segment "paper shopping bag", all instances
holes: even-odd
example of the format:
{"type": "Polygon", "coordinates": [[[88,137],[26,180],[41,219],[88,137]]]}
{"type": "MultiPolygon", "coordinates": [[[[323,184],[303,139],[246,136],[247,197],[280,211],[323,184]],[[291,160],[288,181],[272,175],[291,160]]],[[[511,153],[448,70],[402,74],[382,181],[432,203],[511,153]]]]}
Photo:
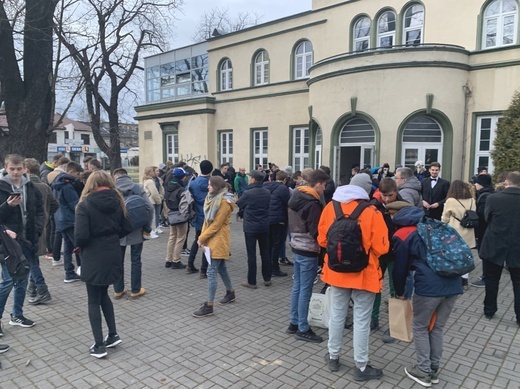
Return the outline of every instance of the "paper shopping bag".
{"type": "Polygon", "coordinates": [[[389,298],[389,328],[391,337],[407,342],[412,342],[413,338],[412,328],[413,312],[412,300],[404,300],[393,298],[389,298]]]}
{"type": "Polygon", "coordinates": [[[329,292],[330,288],[327,289],[325,294],[317,293],[313,293],[309,305],[308,318],[308,322],[310,326],[322,328],[328,328],[329,318],[330,294],[329,292]]]}

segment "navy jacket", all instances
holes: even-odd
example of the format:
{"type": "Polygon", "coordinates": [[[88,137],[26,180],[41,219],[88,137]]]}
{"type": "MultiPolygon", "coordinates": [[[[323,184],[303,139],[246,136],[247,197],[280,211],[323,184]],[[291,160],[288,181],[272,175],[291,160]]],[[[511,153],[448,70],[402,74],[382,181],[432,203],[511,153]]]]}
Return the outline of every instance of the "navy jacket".
{"type": "Polygon", "coordinates": [[[287,224],[287,206],[290,196],[290,192],[283,182],[264,182],[263,187],[267,189],[271,192],[270,200],[269,213],[269,224],[287,224]]]}
{"type": "Polygon", "coordinates": [[[262,186],[262,182],[256,182],[250,185],[248,190],[246,190],[236,203],[243,215],[243,231],[246,233],[268,233],[269,229],[269,211],[271,192],[262,186]]]}
{"type": "Polygon", "coordinates": [[[189,189],[194,199],[196,213],[196,217],[193,225],[197,231],[201,231],[203,226],[204,220],[204,211],[203,207],[205,199],[208,193],[208,188],[209,176],[200,175],[189,183],[189,189]]]}
{"type": "Polygon", "coordinates": [[[393,274],[393,278],[395,290],[397,296],[403,296],[404,294],[406,279],[410,270],[415,270],[414,279],[414,288],[417,295],[428,297],[443,297],[455,295],[463,293],[461,277],[443,277],[435,273],[426,263],[426,247],[417,232],[417,225],[425,214],[420,208],[414,207],[408,207],[402,209],[394,215],[393,222],[398,229],[394,234],[392,239],[395,258],[393,274]]]}
{"type": "Polygon", "coordinates": [[[76,178],[66,173],[60,173],[53,181],[51,186],[55,197],[61,205],[54,215],[57,229],[59,231],[63,231],[67,229],[75,227],[75,208],[79,201],[79,197],[73,185],[76,178]]]}

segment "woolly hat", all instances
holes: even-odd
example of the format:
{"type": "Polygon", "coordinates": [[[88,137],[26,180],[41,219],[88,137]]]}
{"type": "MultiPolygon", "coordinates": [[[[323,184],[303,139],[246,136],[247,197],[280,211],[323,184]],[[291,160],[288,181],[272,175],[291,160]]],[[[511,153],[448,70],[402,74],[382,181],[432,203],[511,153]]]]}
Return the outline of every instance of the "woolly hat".
{"type": "Polygon", "coordinates": [[[286,166],[284,169],[284,171],[288,174],[292,174],[293,172],[293,167],[291,166],[286,166]]]}
{"type": "Polygon", "coordinates": [[[213,170],[213,166],[211,162],[207,160],[204,160],[200,162],[200,168],[201,174],[206,175],[210,174],[213,170]]]}
{"type": "Polygon", "coordinates": [[[355,185],[360,187],[366,191],[368,195],[370,195],[372,188],[372,183],[371,179],[369,175],[365,173],[360,173],[353,176],[350,182],[350,185],[355,185]]]}
{"type": "Polygon", "coordinates": [[[492,187],[492,179],[490,175],[488,174],[481,174],[479,175],[478,175],[475,182],[483,186],[484,187],[492,187]]]}
{"type": "Polygon", "coordinates": [[[266,175],[262,172],[258,170],[252,170],[248,175],[256,180],[254,181],[261,182],[264,180],[265,176],[266,175]]]}

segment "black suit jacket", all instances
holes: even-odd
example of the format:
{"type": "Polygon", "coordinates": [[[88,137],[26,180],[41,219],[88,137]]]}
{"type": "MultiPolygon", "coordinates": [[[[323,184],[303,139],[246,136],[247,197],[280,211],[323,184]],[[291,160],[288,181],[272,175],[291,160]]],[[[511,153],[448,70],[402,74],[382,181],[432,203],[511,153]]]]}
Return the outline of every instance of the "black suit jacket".
{"type": "Polygon", "coordinates": [[[422,182],[422,192],[423,200],[427,201],[429,204],[440,203],[438,208],[427,210],[425,207],[424,210],[425,214],[435,219],[440,220],[442,215],[444,206],[450,185],[450,181],[440,178],[437,179],[437,184],[431,189],[431,182],[430,178],[425,178],[422,182]]]}

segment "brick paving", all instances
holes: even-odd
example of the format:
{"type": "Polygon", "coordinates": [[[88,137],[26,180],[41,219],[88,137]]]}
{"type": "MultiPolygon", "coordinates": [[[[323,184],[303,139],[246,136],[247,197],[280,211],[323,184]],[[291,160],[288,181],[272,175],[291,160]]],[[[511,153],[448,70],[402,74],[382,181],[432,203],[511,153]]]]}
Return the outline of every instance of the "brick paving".
{"type": "MultiPolygon", "coordinates": [[[[215,305],[215,316],[195,319],[191,314],[206,300],[208,282],[184,271],[164,268],[167,232],[158,239],[146,242],[143,257],[143,285],[148,293],[139,300],[113,300],[118,328],[123,343],[114,349],[109,349],[107,358],[98,360],[88,355],[88,348],[93,342],[87,315],[86,290],[82,282],[67,284],[63,283],[63,268],[51,266],[50,261],[42,260],[42,268],[53,298],[49,304],[35,307],[25,304],[24,314],[38,324],[30,329],[10,326],[7,319],[13,302],[9,299],[3,319],[5,334],[0,342],[11,345],[11,350],[1,355],[0,388],[344,388],[402,388],[421,387],[404,376],[403,367],[414,362],[414,345],[402,342],[387,345],[380,340],[387,325],[386,303],[381,305],[380,330],[371,333],[370,357],[372,364],[385,370],[382,379],[360,384],[352,380],[352,332],[346,329],[339,373],[331,373],[325,366],[326,341],[320,344],[303,343],[284,333],[288,323],[292,268],[282,267],[290,277],[274,278],[272,287],[264,287],[259,275],[258,290],[245,289],[239,285],[246,277],[245,247],[241,226],[232,218],[232,258],[227,265],[238,297],[236,302],[227,306],[215,305]]],[[[471,288],[458,301],[445,330],[443,363],[438,388],[520,388],[520,333],[514,318],[512,288],[508,273],[504,272],[499,295],[499,310],[492,321],[485,319],[482,313],[484,289],[471,288]]],[[[219,279],[217,300],[226,293],[219,279]]],[[[470,279],[474,279],[481,271],[480,260],[470,279]]],[[[316,329],[317,334],[327,337],[326,330],[316,329]]],[[[125,271],[129,275],[128,251],[125,271]]],[[[316,292],[323,286],[320,281],[315,287],[316,292]]],[[[190,244],[194,235],[193,230],[190,234],[190,244]]],[[[200,266],[200,255],[195,264],[200,266]]]]}

